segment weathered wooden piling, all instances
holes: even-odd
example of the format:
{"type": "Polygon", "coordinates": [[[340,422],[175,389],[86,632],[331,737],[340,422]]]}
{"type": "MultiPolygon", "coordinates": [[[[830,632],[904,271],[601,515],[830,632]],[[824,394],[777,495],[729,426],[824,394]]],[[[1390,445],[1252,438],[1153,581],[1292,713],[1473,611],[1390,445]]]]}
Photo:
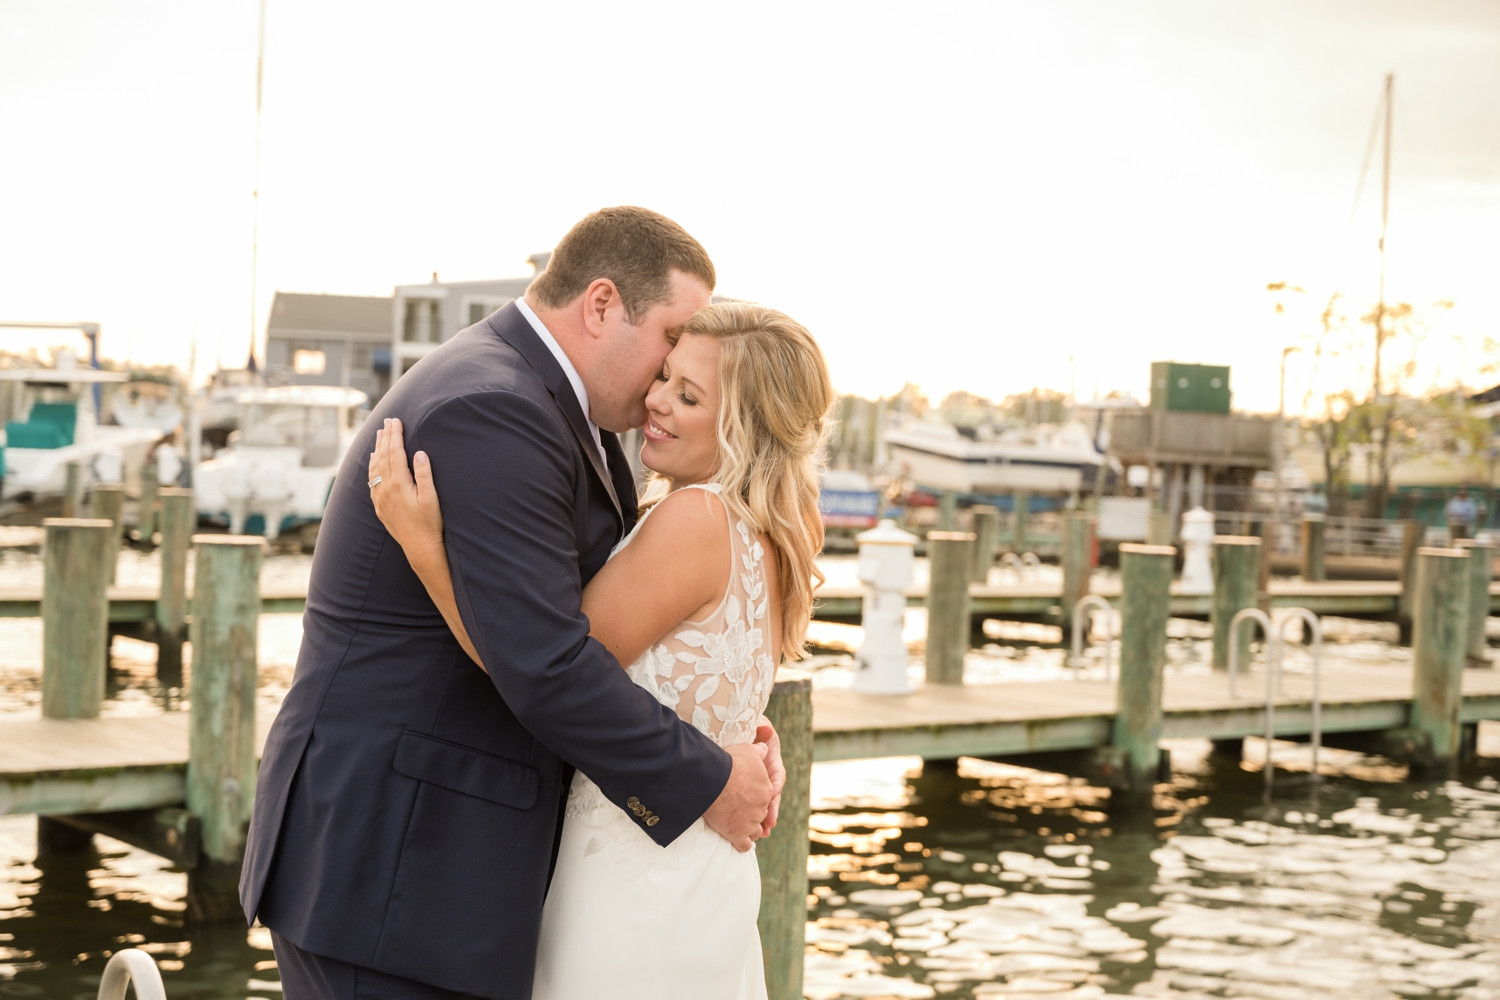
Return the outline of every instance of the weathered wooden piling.
{"type": "MultiPolygon", "coordinates": [[[[1415,604],[1417,555],[1418,549],[1423,546],[1425,537],[1425,526],[1420,522],[1408,519],[1401,522],[1402,532],[1400,563],[1400,586],[1399,615],[1406,625],[1404,631],[1408,631],[1415,604]]],[[[1409,635],[1404,641],[1410,642],[1409,635]]]]}
{"type": "Polygon", "coordinates": [[[930,568],[926,654],[926,678],[929,683],[963,684],[964,657],[968,651],[971,626],[969,589],[975,537],[971,532],[929,532],[927,537],[930,568]]]}
{"type": "Polygon", "coordinates": [[[1164,511],[1152,510],[1148,516],[1147,543],[1151,545],[1170,545],[1173,539],[1176,527],[1170,515],[1164,511]]]}
{"type": "Polygon", "coordinates": [[[264,542],[256,536],[195,535],[190,539],[196,550],[193,613],[190,634],[193,649],[189,751],[186,779],[186,806],[201,822],[202,859],[189,876],[188,913],[196,921],[241,918],[237,898],[237,885],[257,771],[254,753],[259,578],[264,542]]]}
{"type": "Polygon", "coordinates": [[[64,719],[98,717],[103,699],[108,648],[106,578],[106,558],[113,525],[102,519],[50,518],[44,520],[43,649],[42,712],[45,717],[64,719]]]}
{"type": "Polygon", "coordinates": [[[1018,491],[1013,494],[1012,549],[1017,555],[1029,550],[1026,531],[1026,523],[1029,512],[1030,494],[1024,491],[1018,491]]]}
{"type": "MultiPolygon", "coordinates": [[[[1213,669],[1228,670],[1231,637],[1230,624],[1241,610],[1258,606],[1262,539],[1251,536],[1215,536],[1213,543],[1213,575],[1214,589],[1211,608],[1211,619],[1213,631],[1213,669]]],[[[1238,645],[1237,663],[1248,664],[1252,629],[1242,628],[1233,640],[1238,645]]]]}
{"type": "Polygon", "coordinates": [[[1320,582],[1326,579],[1325,541],[1326,537],[1326,516],[1319,513],[1305,513],[1301,523],[1301,574],[1304,580],[1310,582],[1320,582]]]}
{"type": "Polygon", "coordinates": [[[976,505],[971,508],[975,538],[974,561],[972,579],[980,584],[987,583],[989,571],[993,567],[998,536],[1000,511],[995,507],[987,505],[976,505]]]}
{"type": "Polygon", "coordinates": [[[954,491],[944,491],[940,497],[939,504],[940,526],[941,530],[948,531],[954,530],[956,526],[957,496],[954,491]]]}
{"type": "Polygon", "coordinates": [[[1466,660],[1469,667],[1483,668],[1491,666],[1487,647],[1486,628],[1490,607],[1490,589],[1495,548],[1491,545],[1481,543],[1474,539],[1462,539],[1456,545],[1469,553],[1469,615],[1467,626],[1466,660]]]}
{"type": "Polygon", "coordinates": [[[158,648],[157,673],[159,678],[180,684],[182,672],[182,646],[185,638],[187,607],[187,574],[188,552],[196,522],[196,514],[192,489],[165,488],[160,491],[162,541],[160,549],[161,588],[155,607],[155,637],[158,648]]]}
{"type": "Polygon", "coordinates": [[[106,556],[106,579],[108,584],[113,585],[116,581],[118,557],[123,530],[124,488],[122,484],[114,483],[107,484],[96,483],[92,489],[90,505],[92,518],[110,520],[113,526],[106,556]]]}
{"type": "Polygon", "coordinates": [[[84,484],[83,469],[82,463],[76,460],[67,463],[65,467],[65,485],[62,512],[62,516],[66,518],[75,518],[81,516],[83,505],[84,484]]]}
{"type": "Polygon", "coordinates": [[[1063,515],[1061,543],[1061,560],[1063,575],[1063,585],[1061,602],[1062,624],[1065,630],[1071,628],[1074,609],[1079,601],[1089,593],[1094,555],[1094,516],[1089,512],[1071,511],[1063,515]]]}
{"type": "Polygon", "coordinates": [[[813,744],[811,676],[799,671],[781,670],[765,712],[779,735],[788,778],[782,794],[778,824],[771,834],[757,843],[756,852],[761,874],[761,899],[758,922],[764,960],[768,1000],[801,1000],[808,886],[807,861],[809,850],[808,832],[813,744]]]}
{"type": "Polygon", "coordinates": [[[1461,733],[1460,717],[1462,681],[1468,635],[1469,599],[1469,555],[1464,550],[1422,547],[1417,550],[1412,640],[1413,656],[1413,700],[1409,727],[1417,734],[1419,743],[1414,763],[1440,775],[1450,770],[1460,751],[1461,733]]]}
{"type": "Polygon", "coordinates": [[[1124,543],[1120,547],[1121,581],[1121,618],[1120,669],[1117,691],[1117,712],[1111,735],[1111,745],[1124,754],[1122,787],[1116,790],[1131,800],[1149,800],[1161,764],[1162,692],[1171,584],[1175,548],[1124,543]]]}
{"type": "Polygon", "coordinates": [[[156,508],[159,492],[158,471],[155,462],[148,459],[142,466],[140,474],[140,487],[136,531],[139,540],[148,547],[154,544],[156,508]]]}

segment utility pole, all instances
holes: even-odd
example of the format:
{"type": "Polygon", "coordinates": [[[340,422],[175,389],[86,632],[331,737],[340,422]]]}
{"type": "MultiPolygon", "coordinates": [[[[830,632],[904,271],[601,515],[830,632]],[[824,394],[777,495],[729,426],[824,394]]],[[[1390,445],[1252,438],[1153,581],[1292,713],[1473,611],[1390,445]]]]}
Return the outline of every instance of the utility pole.
{"type": "Polygon", "coordinates": [[[1384,118],[1383,157],[1381,212],[1381,229],[1378,247],[1380,256],[1379,293],[1375,320],[1374,397],[1373,401],[1378,405],[1381,392],[1382,373],[1381,356],[1384,338],[1384,323],[1386,311],[1385,293],[1386,275],[1386,241],[1389,211],[1393,107],[1394,73],[1388,73],[1385,79],[1384,94],[1384,118]]]}
{"type": "Polygon", "coordinates": [[[250,311],[249,362],[253,364],[257,332],[256,320],[258,271],[258,196],[261,144],[261,124],[266,0],[259,0],[259,29],[256,82],[256,118],[254,176],[252,195],[252,250],[250,296],[250,311]]]}

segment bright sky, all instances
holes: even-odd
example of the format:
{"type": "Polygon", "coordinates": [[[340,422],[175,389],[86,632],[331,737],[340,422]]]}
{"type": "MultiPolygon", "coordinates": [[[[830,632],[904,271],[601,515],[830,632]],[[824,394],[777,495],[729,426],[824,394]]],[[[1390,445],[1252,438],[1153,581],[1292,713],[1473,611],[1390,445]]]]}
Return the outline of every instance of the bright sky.
{"type": "MultiPolygon", "coordinates": [[[[875,396],[915,380],[935,397],[959,387],[994,397],[1032,387],[1145,393],[1149,361],[1159,359],[1232,364],[1237,407],[1274,410],[1281,347],[1303,342],[1335,289],[1355,317],[1376,296],[1379,158],[1351,212],[1384,73],[1398,74],[1388,297],[1420,304],[1450,299],[1423,347],[1421,379],[1489,384],[1482,341],[1500,332],[1500,7],[1487,0],[975,3],[340,3],[268,0],[261,182],[258,336],[274,290],[387,295],[396,283],[518,275],[586,211],[609,204],[646,204],[680,221],[706,245],[720,270],[720,292],[777,306],[806,323],[823,342],[840,388],[875,396]],[[1281,279],[1306,289],[1278,318],[1264,285],[1281,279]]],[[[101,321],[107,356],[184,365],[196,339],[200,377],[218,360],[242,365],[249,336],[257,0],[202,3],[0,0],[0,319],[101,321]]],[[[1292,355],[1287,398],[1295,410],[1308,380],[1306,355],[1292,355]]],[[[67,335],[0,332],[9,347],[63,342],[67,335]]]]}

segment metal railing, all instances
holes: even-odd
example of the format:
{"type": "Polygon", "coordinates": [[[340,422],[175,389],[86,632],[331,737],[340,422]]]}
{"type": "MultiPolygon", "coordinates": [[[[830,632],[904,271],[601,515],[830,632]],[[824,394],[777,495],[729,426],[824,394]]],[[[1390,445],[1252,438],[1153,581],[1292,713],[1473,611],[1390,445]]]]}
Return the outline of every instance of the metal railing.
{"type": "Polygon", "coordinates": [[[128,987],[134,985],[136,1000],[166,1000],[166,992],[158,967],[150,955],[138,949],[131,948],[116,952],[109,960],[104,971],[97,996],[99,1000],[125,1000],[128,987]]]}
{"type": "Polygon", "coordinates": [[[1083,597],[1074,606],[1072,620],[1072,641],[1070,662],[1074,680],[1079,679],[1082,662],[1082,649],[1083,631],[1088,618],[1085,609],[1094,608],[1103,612],[1106,624],[1105,653],[1105,680],[1113,679],[1113,650],[1118,637],[1116,632],[1112,608],[1104,597],[1092,594],[1083,597]]]}
{"type": "MultiPolygon", "coordinates": [[[[1356,556],[1400,558],[1403,524],[1399,521],[1350,517],[1326,517],[1324,536],[1324,555],[1352,557],[1356,556]]],[[[1300,556],[1302,544],[1302,525],[1299,517],[1266,522],[1263,531],[1273,554],[1285,556],[1300,556]]],[[[1256,525],[1266,520],[1266,515],[1253,512],[1221,512],[1215,512],[1215,529],[1217,533],[1238,535],[1250,533],[1256,525]]]]}
{"type": "Polygon", "coordinates": [[[1316,615],[1307,608],[1290,608],[1288,617],[1283,619],[1279,630],[1275,629],[1269,615],[1257,608],[1246,608],[1237,613],[1231,621],[1228,633],[1229,694],[1232,699],[1237,697],[1236,686],[1239,628],[1243,622],[1253,620],[1261,625],[1266,657],[1265,726],[1265,781],[1268,794],[1274,779],[1275,698],[1283,690],[1284,676],[1282,657],[1287,622],[1299,618],[1312,629],[1313,645],[1313,688],[1311,709],[1312,721],[1310,740],[1312,751],[1310,774],[1313,783],[1319,779],[1319,754],[1321,743],[1321,627],[1316,615]]]}

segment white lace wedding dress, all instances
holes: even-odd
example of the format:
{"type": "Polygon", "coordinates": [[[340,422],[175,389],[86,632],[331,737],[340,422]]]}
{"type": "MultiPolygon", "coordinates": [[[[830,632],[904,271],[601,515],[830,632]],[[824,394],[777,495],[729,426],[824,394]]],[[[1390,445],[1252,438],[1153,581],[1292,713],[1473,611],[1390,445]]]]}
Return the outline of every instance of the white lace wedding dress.
{"type": "MultiPolygon", "coordinates": [[[[586,776],[576,774],[566,809],[559,855],[542,918],[533,1000],[761,1000],[766,994],[757,925],[760,882],[755,852],[738,852],[700,819],[665,849],[656,844],[586,776]]],[[[743,521],[730,512],[731,580],[719,607],[704,621],[685,621],[673,628],[627,669],[632,679],[724,747],[751,742],[775,680],[761,544],[743,521]]],[[[625,548],[645,521],[645,516],[614,551],[625,548]]],[[[693,487],[719,494],[717,485],[693,487]]]]}

